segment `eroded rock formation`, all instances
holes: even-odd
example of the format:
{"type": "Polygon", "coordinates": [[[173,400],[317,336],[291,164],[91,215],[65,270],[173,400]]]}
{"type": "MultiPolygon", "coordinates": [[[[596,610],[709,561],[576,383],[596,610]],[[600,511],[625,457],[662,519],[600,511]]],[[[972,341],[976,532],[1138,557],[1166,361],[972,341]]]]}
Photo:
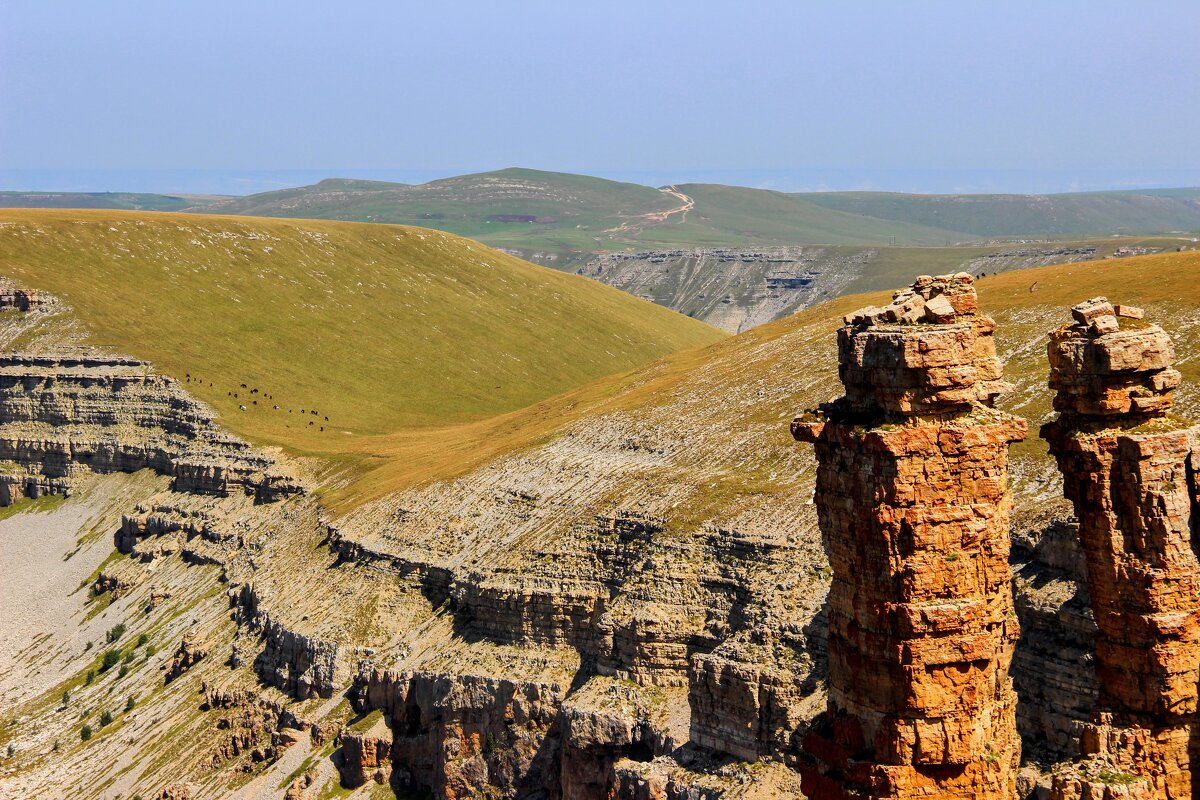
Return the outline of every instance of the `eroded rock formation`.
{"type": "Polygon", "coordinates": [[[41,309],[54,305],[58,301],[53,296],[45,292],[20,286],[8,279],[0,277],[0,311],[14,309],[24,312],[41,309]]]}
{"type": "Polygon", "coordinates": [[[189,633],[183,637],[173,656],[164,681],[169,683],[177,679],[190,670],[197,663],[208,655],[208,650],[202,644],[195,634],[189,633]]]}
{"type": "Polygon", "coordinates": [[[1193,545],[1200,499],[1200,429],[1166,415],[1180,382],[1170,338],[1159,326],[1145,323],[1140,309],[1112,305],[1103,297],[1073,307],[1074,323],[1050,333],[1050,382],[1059,419],[1041,428],[1063,473],[1065,495],[1074,503],[1085,560],[1091,607],[1098,630],[1094,665],[1100,693],[1094,717],[1081,733],[1080,751],[1086,762],[1055,781],[1055,798],[1098,796],[1114,783],[1130,797],[1185,798],[1193,797],[1200,662],[1200,565],[1193,545]]]}
{"type": "Polygon", "coordinates": [[[834,574],[828,601],[828,707],[805,736],[801,764],[804,791],[811,798],[1012,798],[1020,747],[1015,724],[1016,698],[1008,672],[1018,632],[1010,583],[1008,446],[1026,436],[1026,422],[990,408],[993,398],[1005,388],[992,337],[994,322],[978,314],[972,277],[961,274],[936,278],[922,276],[885,308],[867,308],[848,316],[839,334],[839,365],[845,396],[792,423],[796,439],[815,444],[819,463],[815,496],[822,536],[834,574]]]}
{"type": "MultiPolygon", "coordinates": [[[[557,713],[566,692],[560,685],[447,674],[403,673],[380,670],[366,662],[356,681],[355,706],[361,712],[380,709],[389,722],[393,781],[396,786],[432,791],[437,797],[456,798],[479,797],[496,788],[505,796],[528,796],[548,792],[557,797],[558,771],[557,713]]],[[[374,728],[351,747],[361,764],[374,763],[372,770],[385,766],[377,758],[388,749],[380,743],[389,737],[374,728]],[[373,755],[364,755],[367,747],[374,747],[373,755]]],[[[355,767],[354,779],[370,777],[374,774],[355,767]]]]}

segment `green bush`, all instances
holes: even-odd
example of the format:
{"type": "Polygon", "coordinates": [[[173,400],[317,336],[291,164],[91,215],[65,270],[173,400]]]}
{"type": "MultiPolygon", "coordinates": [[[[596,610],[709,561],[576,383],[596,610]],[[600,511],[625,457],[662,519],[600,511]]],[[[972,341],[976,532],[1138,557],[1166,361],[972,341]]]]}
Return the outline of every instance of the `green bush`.
{"type": "Polygon", "coordinates": [[[148,634],[143,633],[138,636],[136,647],[141,647],[145,645],[149,640],[148,634]]]}
{"type": "Polygon", "coordinates": [[[111,712],[105,709],[101,714],[99,718],[99,723],[101,727],[107,726],[112,723],[113,718],[111,712]]]}
{"type": "Polygon", "coordinates": [[[130,649],[126,654],[124,658],[124,663],[130,664],[134,661],[135,657],[135,653],[134,649],[130,649]]]}
{"type": "Polygon", "coordinates": [[[119,623],[109,630],[106,635],[106,643],[114,643],[123,636],[126,631],[126,625],[123,623],[119,623]]]}
{"type": "Polygon", "coordinates": [[[136,706],[136,698],[132,695],[128,697],[127,702],[125,706],[125,711],[128,712],[132,711],[136,706]]]}
{"type": "Polygon", "coordinates": [[[69,690],[64,690],[62,697],[62,704],[65,705],[69,704],[71,697],[69,690]]]}
{"type": "Polygon", "coordinates": [[[95,674],[94,670],[89,670],[86,676],[85,681],[85,685],[89,685],[93,682],[95,678],[95,674]]]}
{"type": "Polygon", "coordinates": [[[82,741],[86,742],[92,738],[93,732],[91,726],[85,724],[81,729],[80,733],[80,737],[82,741]]]}
{"type": "Polygon", "coordinates": [[[118,675],[119,678],[123,678],[129,673],[129,668],[127,664],[122,664],[119,670],[118,675]]]}
{"type": "Polygon", "coordinates": [[[101,671],[106,671],[116,665],[121,659],[121,651],[118,649],[113,649],[106,652],[105,653],[102,660],[101,671]]]}

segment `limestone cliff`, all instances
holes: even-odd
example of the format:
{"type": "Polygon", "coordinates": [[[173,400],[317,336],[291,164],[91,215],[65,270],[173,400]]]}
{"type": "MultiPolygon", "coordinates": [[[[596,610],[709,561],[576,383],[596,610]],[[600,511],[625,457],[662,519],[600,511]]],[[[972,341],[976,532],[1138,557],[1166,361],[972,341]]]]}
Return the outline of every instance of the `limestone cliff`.
{"type": "Polygon", "coordinates": [[[78,347],[45,353],[11,353],[0,355],[0,504],[6,505],[21,497],[68,492],[71,476],[82,470],[97,472],[133,472],[146,467],[172,477],[177,490],[223,494],[242,490],[264,501],[300,491],[294,480],[274,467],[273,461],[238,439],[218,429],[208,408],[188,396],[172,379],[158,375],[143,361],[78,347]]]}

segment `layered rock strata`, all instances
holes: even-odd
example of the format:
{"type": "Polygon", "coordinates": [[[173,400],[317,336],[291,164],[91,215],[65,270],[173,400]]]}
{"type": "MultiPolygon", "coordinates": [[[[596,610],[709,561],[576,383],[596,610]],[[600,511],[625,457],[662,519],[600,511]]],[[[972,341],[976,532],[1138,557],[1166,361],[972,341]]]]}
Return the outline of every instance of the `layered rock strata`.
{"type": "Polygon", "coordinates": [[[1102,785],[1117,782],[1133,797],[1191,798],[1196,787],[1192,768],[1197,748],[1198,682],[1200,678],[1200,565],[1194,545],[1200,499],[1200,429],[1168,416],[1179,381],[1171,339],[1159,326],[1145,323],[1139,309],[1112,305],[1103,297],[1073,307],[1074,323],[1051,333],[1048,351],[1058,419],[1041,428],[1063,474],[1065,496],[1074,503],[1086,566],[1090,602],[1097,629],[1095,670],[1099,691],[1094,719],[1081,732],[1080,751],[1090,764],[1055,781],[1055,796],[1065,798],[1098,793],[1102,785]]]}
{"type": "Polygon", "coordinates": [[[230,591],[231,602],[234,606],[234,617],[241,627],[251,633],[261,636],[264,648],[254,661],[255,671],[264,682],[281,689],[297,699],[304,700],[316,697],[331,698],[338,684],[344,685],[348,677],[347,668],[339,657],[339,645],[291,629],[277,619],[266,609],[254,584],[248,583],[230,591]]]}
{"type": "Polygon", "coordinates": [[[64,349],[48,354],[11,353],[0,356],[0,497],[3,506],[20,498],[69,492],[72,476],[83,470],[98,472],[133,472],[147,467],[172,477],[176,490],[224,495],[244,491],[266,502],[301,490],[293,479],[276,468],[272,459],[258,452],[247,443],[222,431],[213,421],[212,411],[186,394],[173,379],[155,374],[146,362],[87,349],[64,349]]]}
{"type": "Polygon", "coordinates": [[[392,672],[364,663],[353,691],[357,711],[381,710],[391,729],[386,732],[376,728],[353,740],[350,750],[358,765],[352,767],[352,783],[374,776],[374,769],[387,767],[385,760],[390,751],[392,784],[400,787],[432,791],[437,797],[454,798],[479,797],[498,789],[503,796],[558,796],[558,713],[567,689],[554,683],[524,682],[467,675],[392,672]]]}
{"type": "Polygon", "coordinates": [[[0,278],[0,311],[14,309],[25,312],[47,308],[53,305],[57,302],[56,298],[49,294],[37,290],[19,286],[6,278],[0,278]]]}
{"type": "Polygon", "coordinates": [[[811,798],[1006,798],[1014,796],[1020,747],[1015,724],[1016,696],[1008,673],[1018,632],[1010,581],[1008,446],[1026,437],[1026,422],[990,408],[993,398],[1005,388],[992,337],[993,321],[978,314],[972,278],[962,275],[921,278],[885,308],[867,308],[848,316],[839,334],[839,367],[846,395],[793,423],[795,438],[816,445],[818,465],[815,499],[822,536],[834,575],[828,599],[828,707],[805,736],[800,761],[804,792],[811,798]]]}

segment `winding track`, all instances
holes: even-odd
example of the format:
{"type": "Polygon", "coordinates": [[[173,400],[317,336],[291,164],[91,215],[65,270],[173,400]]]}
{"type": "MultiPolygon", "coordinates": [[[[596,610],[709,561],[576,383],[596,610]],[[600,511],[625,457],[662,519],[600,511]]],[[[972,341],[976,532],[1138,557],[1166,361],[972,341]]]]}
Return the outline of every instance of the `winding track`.
{"type": "Polygon", "coordinates": [[[694,208],[695,202],[693,198],[679,191],[674,185],[660,188],[659,191],[677,198],[682,203],[679,207],[663,211],[657,211],[639,215],[613,228],[604,230],[604,234],[631,234],[635,236],[647,227],[668,222],[673,215],[680,214],[679,223],[685,222],[687,213],[694,208]]]}

